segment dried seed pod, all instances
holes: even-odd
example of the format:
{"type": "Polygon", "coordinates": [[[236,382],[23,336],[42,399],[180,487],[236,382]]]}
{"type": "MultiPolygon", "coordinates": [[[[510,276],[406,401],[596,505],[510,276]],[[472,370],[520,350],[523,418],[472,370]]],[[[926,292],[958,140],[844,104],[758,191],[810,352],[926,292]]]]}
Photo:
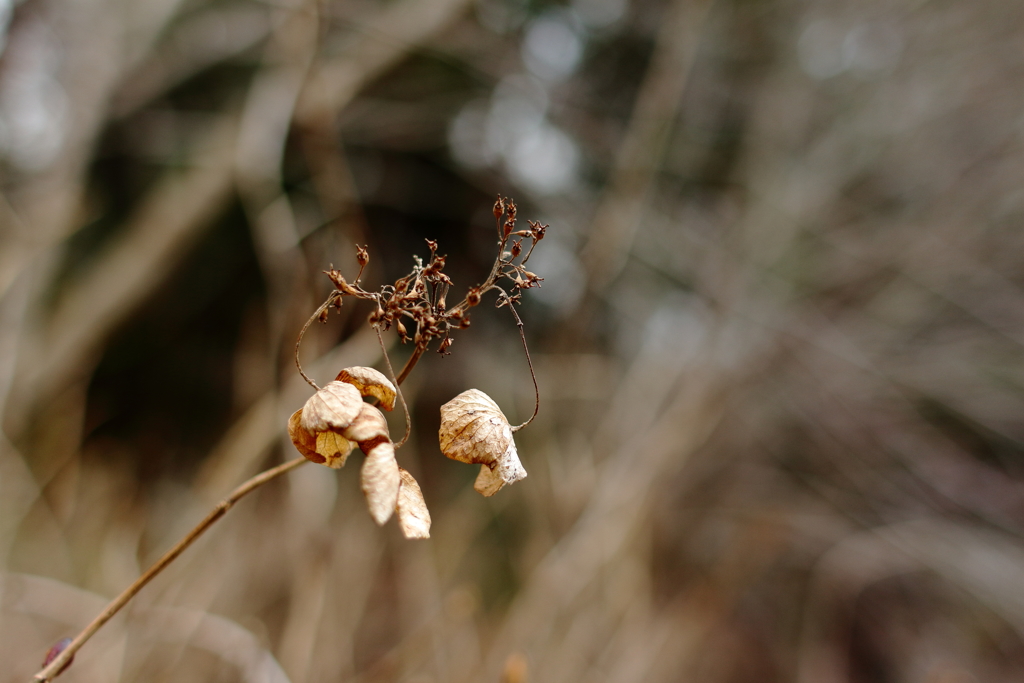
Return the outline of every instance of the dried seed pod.
{"type": "Polygon", "coordinates": [[[504,486],[524,478],[527,474],[519,460],[513,438],[511,426],[495,402],[482,391],[471,389],[460,394],[441,407],[441,424],[439,432],[440,447],[446,457],[466,463],[483,465],[473,488],[483,495],[491,496],[504,486]]]}
{"type": "Polygon", "coordinates": [[[372,368],[360,366],[354,366],[342,370],[335,380],[353,385],[363,397],[370,396],[377,398],[383,410],[391,411],[395,407],[396,389],[390,380],[382,373],[372,368]]]}
{"type": "Polygon", "coordinates": [[[302,410],[301,427],[312,434],[330,430],[340,431],[347,427],[360,412],[363,402],[358,389],[350,384],[334,380],[318,391],[308,400],[302,410]]]}
{"type": "Polygon", "coordinates": [[[361,472],[361,484],[371,515],[378,525],[383,525],[391,516],[397,505],[401,481],[393,444],[389,441],[378,441],[367,452],[361,472]]]}
{"type": "Polygon", "coordinates": [[[420,488],[413,476],[406,470],[399,468],[399,472],[401,481],[395,510],[397,514],[400,527],[405,537],[409,539],[422,539],[429,538],[431,519],[420,488]]]}

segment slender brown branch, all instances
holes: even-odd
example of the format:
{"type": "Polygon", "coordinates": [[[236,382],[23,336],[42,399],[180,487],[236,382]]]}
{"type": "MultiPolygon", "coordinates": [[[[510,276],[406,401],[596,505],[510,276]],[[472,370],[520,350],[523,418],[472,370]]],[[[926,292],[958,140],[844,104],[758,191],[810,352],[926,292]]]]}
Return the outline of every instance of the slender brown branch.
{"type": "Polygon", "coordinates": [[[426,349],[426,347],[424,346],[417,345],[409,359],[407,361],[401,372],[396,379],[396,385],[401,384],[408,376],[426,349]]]}
{"type": "Polygon", "coordinates": [[[405,414],[406,430],[402,440],[394,446],[396,450],[406,443],[411,433],[411,415],[400,386],[400,382],[396,377],[381,334],[380,327],[374,327],[390,377],[395,382],[396,392],[405,414]]]}
{"type": "Polygon", "coordinates": [[[539,405],[540,401],[539,388],[537,380],[525,337],[524,326],[512,302],[506,294],[505,296],[508,301],[508,306],[515,318],[530,371],[535,391],[535,408],[532,416],[525,422],[512,428],[513,433],[518,431],[529,424],[535,419],[539,412],[539,405]]]}
{"type": "Polygon", "coordinates": [[[33,677],[33,681],[51,681],[79,649],[106,623],[114,616],[147,584],[194,542],[200,536],[219,519],[240,499],[257,488],[277,477],[307,462],[304,457],[299,457],[258,474],[239,486],[228,496],[216,505],[208,515],[142,575],[111,602],[91,623],[87,625],[57,657],[33,677]]]}

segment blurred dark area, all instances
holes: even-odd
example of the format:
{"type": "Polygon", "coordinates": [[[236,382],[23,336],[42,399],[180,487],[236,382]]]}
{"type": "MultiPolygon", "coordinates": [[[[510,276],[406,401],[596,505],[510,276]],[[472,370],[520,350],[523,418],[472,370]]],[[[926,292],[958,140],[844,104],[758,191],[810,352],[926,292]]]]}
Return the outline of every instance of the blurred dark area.
{"type": "MultiPolygon", "coordinates": [[[[528,477],[488,499],[472,490],[477,469],[443,458],[437,440],[439,406],[469,387],[488,392],[515,425],[531,415],[535,392],[514,317],[485,301],[446,356],[427,354],[403,386],[414,426],[397,459],[420,481],[433,521],[430,540],[405,541],[394,524],[375,526],[360,493],[358,467],[303,466],[247,497],[79,652],[62,681],[430,682],[1001,683],[1024,678],[1024,472],[1024,5],[1004,1],[792,0],[280,0],[0,0],[0,654],[10,681],[28,681],[54,641],[73,635],[240,482],[296,455],[284,426],[311,393],[292,362],[298,331],[331,290],[328,268],[356,277],[358,245],[371,255],[362,283],[374,290],[405,275],[436,239],[457,297],[486,278],[498,250],[492,205],[497,195],[514,197],[520,217],[551,225],[529,264],[544,284],[525,293],[520,310],[540,389],[540,416],[515,437],[528,477]]],[[[386,367],[363,302],[348,301],[302,340],[304,369],[323,383],[349,365],[386,367]]],[[[412,352],[390,333],[387,353],[397,368],[412,352]]]]}

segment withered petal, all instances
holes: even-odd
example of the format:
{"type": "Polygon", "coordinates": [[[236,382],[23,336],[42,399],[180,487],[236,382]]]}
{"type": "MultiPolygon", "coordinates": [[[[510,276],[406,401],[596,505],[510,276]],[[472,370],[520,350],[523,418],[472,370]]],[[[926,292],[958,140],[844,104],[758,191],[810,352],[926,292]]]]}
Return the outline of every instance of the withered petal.
{"type": "Polygon", "coordinates": [[[364,404],[358,389],[344,382],[332,381],[318,391],[308,400],[302,410],[301,425],[305,430],[313,434],[330,430],[340,431],[349,426],[359,413],[364,404]]]}
{"type": "Polygon", "coordinates": [[[361,443],[384,437],[389,437],[389,429],[385,418],[379,409],[367,403],[363,403],[360,413],[342,433],[347,438],[356,442],[361,443]]]}
{"type": "Polygon", "coordinates": [[[354,366],[342,370],[336,378],[337,381],[348,383],[356,387],[363,397],[371,396],[378,399],[380,407],[387,411],[393,410],[397,393],[394,385],[384,374],[370,367],[354,366]]]}
{"type": "Polygon", "coordinates": [[[429,538],[429,531],[431,524],[431,519],[419,485],[410,473],[399,467],[399,472],[401,480],[396,508],[400,527],[406,539],[422,539],[429,538]]]}
{"type": "Polygon", "coordinates": [[[512,432],[509,423],[495,402],[483,392],[476,389],[471,389],[461,393],[441,407],[441,422],[439,432],[440,449],[448,458],[471,464],[491,464],[505,451],[512,439],[512,432]]]}
{"type": "Polygon", "coordinates": [[[485,496],[491,496],[507,484],[511,484],[525,478],[527,474],[518,457],[514,441],[510,441],[506,451],[491,465],[482,465],[474,486],[475,490],[485,496]]]}
{"type": "Polygon", "coordinates": [[[300,453],[309,460],[316,463],[321,464],[325,462],[325,458],[316,452],[316,437],[301,427],[301,417],[302,411],[301,409],[294,412],[290,417],[288,423],[288,434],[293,444],[300,453]]]}
{"type": "Polygon", "coordinates": [[[343,467],[348,456],[355,447],[355,443],[347,439],[342,435],[332,431],[327,431],[316,434],[316,452],[325,459],[324,464],[334,469],[339,469],[343,467]]]}
{"type": "Polygon", "coordinates": [[[389,441],[381,441],[367,453],[361,471],[361,484],[371,516],[381,526],[389,519],[396,508],[401,480],[397,463],[393,444],[389,441]]]}

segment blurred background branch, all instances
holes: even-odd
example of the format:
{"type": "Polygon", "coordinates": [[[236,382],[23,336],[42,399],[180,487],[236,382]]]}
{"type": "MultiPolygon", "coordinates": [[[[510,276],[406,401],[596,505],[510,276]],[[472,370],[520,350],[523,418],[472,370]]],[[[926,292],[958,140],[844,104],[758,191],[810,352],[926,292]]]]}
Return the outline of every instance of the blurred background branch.
{"type": "MultiPolygon", "coordinates": [[[[404,387],[415,423],[399,460],[420,482],[434,518],[431,541],[409,543],[367,517],[352,469],[300,468],[241,503],[80,652],[66,680],[521,682],[570,681],[822,681],[936,683],[1018,680],[1024,665],[1024,611],[1018,593],[1024,538],[1024,248],[1021,138],[1024,8],[995,0],[966,3],[827,0],[352,0],[133,0],[0,0],[0,652],[12,680],[28,680],[53,641],[78,629],[245,477],[294,456],[282,439],[286,418],[310,395],[289,358],[297,330],[328,292],[327,268],[355,276],[355,245],[369,246],[368,287],[396,279],[437,238],[458,292],[484,280],[493,256],[493,196],[514,196],[523,216],[551,225],[529,266],[545,279],[521,309],[541,388],[541,414],[517,439],[529,478],[486,500],[472,492],[472,472],[441,457],[436,440],[439,406],[470,385],[491,394],[515,422],[531,414],[534,392],[512,320],[482,306],[449,357],[424,357],[404,387]]],[[[364,307],[348,303],[303,341],[303,367],[326,381],[343,366],[381,363],[364,307]]],[[[389,352],[399,365],[410,351],[392,338],[389,352]]]]}

